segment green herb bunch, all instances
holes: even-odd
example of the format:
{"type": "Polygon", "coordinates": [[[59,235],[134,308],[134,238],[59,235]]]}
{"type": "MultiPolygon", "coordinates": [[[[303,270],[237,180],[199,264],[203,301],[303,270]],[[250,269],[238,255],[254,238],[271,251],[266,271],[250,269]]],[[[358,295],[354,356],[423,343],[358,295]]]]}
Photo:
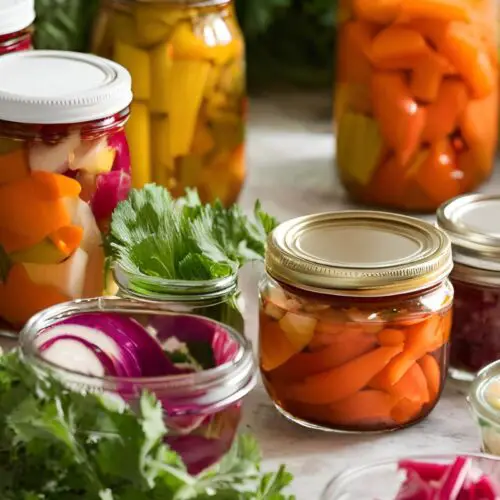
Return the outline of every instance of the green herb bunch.
{"type": "Polygon", "coordinates": [[[255,440],[250,436],[241,436],[227,455],[217,466],[195,477],[188,474],[181,458],[163,442],[166,434],[161,406],[152,395],[144,393],[141,398],[138,412],[134,414],[119,397],[77,393],[68,389],[57,380],[27,364],[16,350],[0,358],[0,499],[6,500],[206,500],[211,498],[222,500],[293,500],[281,492],[291,482],[291,476],[282,466],[276,473],[260,474],[260,454],[255,440]]]}
{"type": "Polygon", "coordinates": [[[144,188],[132,190],[127,199],[119,204],[113,214],[108,238],[106,243],[107,255],[129,273],[166,279],[189,280],[206,280],[226,277],[237,272],[239,266],[250,260],[261,259],[264,254],[266,236],[277,224],[276,220],[261,210],[260,203],[256,203],[254,221],[247,217],[237,205],[225,209],[220,203],[202,205],[196,191],[190,190],[185,197],[174,200],[166,188],[153,184],[148,184],[144,188]]]}

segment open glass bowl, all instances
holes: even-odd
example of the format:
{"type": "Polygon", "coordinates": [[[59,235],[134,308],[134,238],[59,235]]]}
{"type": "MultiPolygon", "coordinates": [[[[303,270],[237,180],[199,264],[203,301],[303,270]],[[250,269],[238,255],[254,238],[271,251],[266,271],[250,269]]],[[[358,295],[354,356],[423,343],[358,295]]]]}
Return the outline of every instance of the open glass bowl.
{"type": "Polygon", "coordinates": [[[154,393],[163,406],[165,424],[168,430],[166,441],[183,459],[190,473],[195,474],[217,462],[231,447],[241,416],[242,399],[254,387],[256,380],[256,370],[251,343],[234,329],[204,317],[173,313],[159,305],[118,298],[102,297],[68,302],[51,307],[34,316],[24,327],[20,335],[21,351],[28,361],[44,371],[52,373],[72,390],[83,392],[102,392],[118,394],[129,403],[133,409],[137,407],[141,393],[145,390],[154,393]],[[216,332],[217,339],[227,338],[225,343],[219,350],[212,339],[214,367],[172,375],[140,377],[97,376],[85,374],[69,368],[72,364],[64,359],[65,366],[49,361],[40,345],[40,339],[46,329],[83,313],[110,313],[119,317],[132,318],[154,336],[156,331],[159,342],[162,338],[157,324],[167,325],[167,331],[179,333],[179,339],[184,329],[187,336],[202,335],[208,328],[216,332]],[[229,343],[231,355],[227,356],[229,343]]]}
{"type": "Polygon", "coordinates": [[[321,496],[321,500],[394,500],[405,478],[405,472],[398,470],[398,463],[402,460],[450,465],[459,456],[472,457],[473,465],[489,476],[492,482],[498,487],[500,483],[500,458],[483,454],[460,453],[456,454],[421,455],[406,457],[399,459],[392,459],[375,462],[359,467],[347,469],[336,476],[328,483],[321,496]]]}

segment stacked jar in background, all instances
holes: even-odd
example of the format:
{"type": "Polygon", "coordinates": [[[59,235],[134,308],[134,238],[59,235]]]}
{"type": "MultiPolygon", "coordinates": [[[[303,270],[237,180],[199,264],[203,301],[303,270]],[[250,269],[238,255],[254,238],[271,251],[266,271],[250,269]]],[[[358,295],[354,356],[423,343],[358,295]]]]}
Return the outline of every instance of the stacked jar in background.
{"type": "Polygon", "coordinates": [[[163,0],[159,2],[115,1],[104,1],[96,26],[93,50],[100,55],[111,58],[128,69],[132,76],[134,97],[127,134],[131,150],[133,170],[133,186],[139,187],[148,182],[154,181],[165,186],[176,196],[183,195],[186,187],[196,187],[203,202],[208,202],[217,199],[228,205],[236,201],[245,177],[244,140],[246,105],[244,58],[244,42],[230,0],[188,1],[163,0]]]}
{"type": "Polygon", "coordinates": [[[4,55],[13,52],[28,50],[32,48],[32,30],[31,26],[35,19],[35,15],[34,0],[19,0],[15,2],[11,0],[0,0],[0,55],[4,55]]]}
{"type": "Polygon", "coordinates": [[[497,0],[461,1],[436,1],[416,0],[387,2],[376,0],[346,0],[341,4],[342,20],[339,30],[336,96],[337,164],[342,181],[353,198],[364,203],[414,211],[433,211],[446,200],[474,189],[490,176],[497,138],[498,93],[497,32],[497,0]]]}
{"type": "Polygon", "coordinates": [[[117,203],[126,197],[130,188],[130,160],[124,129],[132,99],[130,74],[119,65],[96,56],[67,52],[45,51],[26,51],[3,56],[0,60],[0,202],[0,318],[15,327],[22,325],[31,315],[53,304],[77,298],[101,295],[104,288],[104,256],[101,236],[117,203]]]}

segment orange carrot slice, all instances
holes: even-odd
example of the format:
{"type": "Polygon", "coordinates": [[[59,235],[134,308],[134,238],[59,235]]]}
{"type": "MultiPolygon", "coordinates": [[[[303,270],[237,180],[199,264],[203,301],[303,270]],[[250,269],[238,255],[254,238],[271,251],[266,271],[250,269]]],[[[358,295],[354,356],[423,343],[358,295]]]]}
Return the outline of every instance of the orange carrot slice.
{"type": "Polygon", "coordinates": [[[286,395],[289,399],[305,403],[318,404],[325,404],[337,402],[354,394],[366,386],[370,380],[386,366],[392,358],[401,353],[403,346],[396,346],[392,347],[381,347],[329,371],[307,377],[304,382],[292,384],[288,387],[286,395]]]}
{"type": "Polygon", "coordinates": [[[428,157],[421,165],[414,177],[417,184],[433,203],[437,207],[443,202],[460,194],[459,170],[457,170],[454,151],[447,138],[432,144],[428,157]]]}
{"type": "Polygon", "coordinates": [[[441,388],[441,371],[438,363],[435,357],[429,354],[419,359],[418,363],[426,379],[429,393],[429,398],[432,402],[436,400],[440,392],[441,388]]]}
{"type": "Polygon", "coordinates": [[[21,326],[34,314],[52,305],[69,300],[68,298],[60,293],[52,286],[39,285],[35,284],[30,280],[26,271],[22,264],[16,264],[10,269],[6,283],[0,283],[0,316],[15,326],[21,326]]]}
{"type": "Polygon", "coordinates": [[[422,411],[423,405],[421,402],[416,401],[412,401],[406,398],[404,398],[397,403],[394,407],[391,412],[391,416],[393,420],[397,423],[401,425],[408,423],[416,419],[422,411]]]}
{"type": "Polygon", "coordinates": [[[420,366],[415,362],[406,372],[400,380],[394,386],[388,378],[386,372],[382,372],[373,378],[369,385],[371,388],[383,390],[392,395],[399,401],[403,398],[424,404],[430,401],[429,391],[426,378],[420,366]]]}
{"type": "Polygon", "coordinates": [[[399,17],[400,21],[410,21],[414,19],[438,19],[448,21],[462,21],[469,22],[471,19],[471,11],[467,2],[463,0],[406,0],[402,2],[399,17]]]}
{"type": "Polygon", "coordinates": [[[299,351],[291,344],[284,333],[279,326],[279,323],[275,321],[268,321],[265,315],[261,314],[260,326],[259,347],[261,366],[264,371],[268,371],[273,370],[283,364],[299,351]]]}
{"type": "Polygon", "coordinates": [[[30,169],[26,150],[24,148],[20,148],[0,155],[0,185],[2,185],[19,180],[29,175],[30,169]]]}
{"type": "Polygon", "coordinates": [[[468,85],[474,97],[479,99],[487,96],[496,87],[496,71],[485,46],[475,28],[465,23],[450,23],[437,45],[438,51],[442,53],[456,68],[468,85]]]}
{"type": "Polygon", "coordinates": [[[38,235],[23,235],[13,231],[8,230],[4,228],[0,227],[0,244],[8,254],[21,250],[28,248],[35,245],[41,241],[38,235]]]}
{"type": "Polygon", "coordinates": [[[321,350],[310,353],[300,353],[290,359],[284,364],[272,372],[272,375],[287,381],[299,381],[309,376],[323,372],[339,366],[348,362],[372,350],[376,345],[376,341],[374,336],[365,334],[362,330],[356,330],[343,335],[339,335],[331,342],[329,346],[321,350]]]}
{"type": "MultiPolygon", "coordinates": [[[[395,150],[396,156],[401,165],[406,165],[417,149],[426,120],[426,110],[419,106],[412,96],[403,74],[389,71],[379,71],[374,73],[372,80],[372,97],[375,117],[379,123],[382,135],[389,145],[395,150]]],[[[391,185],[395,185],[394,180],[391,185]]]]}
{"type": "Polygon", "coordinates": [[[80,245],[83,235],[83,228],[79,226],[70,225],[70,226],[61,227],[48,236],[49,238],[60,251],[67,256],[71,255],[80,245]]]}
{"type": "Polygon", "coordinates": [[[377,27],[373,26],[372,24],[360,21],[349,21],[339,29],[338,40],[339,51],[337,55],[337,82],[357,83],[368,84],[371,74],[371,67],[368,55],[372,40],[376,33],[377,27]]]}
{"type": "Polygon", "coordinates": [[[466,108],[468,101],[467,89],[464,83],[458,80],[452,79],[444,79],[441,84],[436,101],[427,107],[427,117],[425,126],[422,135],[422,140],[430,143],[442,140],[452,133],[459,126],[459,119],[466,108]]]}
{"type": "Polygon", "coordinates": [[[447,341],[441,327],[441,318],[437,315],[433,315],[428,320],[423,323],[410,327],[406,331],[406,341],[403,352],[394,357],[381,372],[379,377],[385,380],[388,385],[392,386],[399,382],[406,372],[410,369],[417,359],[439,348],[447,341]]]}
{"type": "Polygon", "coordinates": [[[21,180],[0,186],[0,227],[5,230],[4,234],[18,234],[30,238],[36,242],[38,242],[61,227],[71,225],[71,218],[63,199],[48,196],[49,191],[45,190],[32,175],[21,180]],[[22,204],[18,200],[23,200],[22,204]]]}
{"type": "Polygon", "coordinates": [[[353,0],[353,9],[356,16],[364,20],[381,24],[388,24],[394,21],[398,15],[402,3],[404,3],[404,0],[353,0]]]}
{"type": "Polygon", "coordinates": [[[390,26],[376,35],[373,39],[369,54],[372,64],[379,69],[412,69],[422,56],[426,55],[429,49],[423,36],[416,31],[409,28],[397,26],[390,26]]]}
{"type": "Polygon", "coordinates": [[[341,425],[356,425],[363,424],[367,425],[372,424],[388,423],[392,420],[391,413],[396,402],[394,398],[385,392],[377,390],[362,390],[336,403],[329,406],[329,422],[341,425]]]}
{"type": "Polygon", "coordinates": [[[35,171],[30,174],[33,180],[40,188],[39,190],[40,194],[50,199],[53,199],[65,197],[78,197],[81,191],[81,186],[77,181],[64,175],[41,171],[35,171]]]}
{"type": "Polygon", "coordinates": [[[404,343],[406,338],[404,332],[400,330],[391,328],[386,328],[377,334],[378,342],[383,346],[395,346],[400,345],[404,343]]]}

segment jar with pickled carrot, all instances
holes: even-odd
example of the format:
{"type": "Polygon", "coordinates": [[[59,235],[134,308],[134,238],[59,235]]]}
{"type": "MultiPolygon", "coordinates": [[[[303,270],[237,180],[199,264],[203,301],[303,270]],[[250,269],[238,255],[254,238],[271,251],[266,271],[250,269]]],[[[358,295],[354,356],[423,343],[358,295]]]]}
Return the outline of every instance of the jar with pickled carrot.
{"type": "Polygon", "coordinates": [[[35,19],[35,13],[34,0],[0,0],[0,55],[18,51],[27,50],[32,48],[32,25],[35,19]]]}
{"type": "Polygon", "coordinates": [[[52,51],[23,51],[0,57],[0,198],[0,318],[15,329],[28,320],[31,315],[51,305],[73,299],[102,295],[104,283],[104,257],[101,232],[105,231],[111,214],[118,202],[126,197],[130,188],[130,161],[124,130],[132,97],[130,73],[116,63],[92,55],[52,51]]]}
{"type": "Polygon", "coordinates": [[[453,291],[448,276],[452,268],[451,245],[446,234],[430,224],[410,217],[381,212],[346,211],[306,216],[288,221],[277,227],[270,236],[266,257],[266,272],[260,284],[260,318],[259,339],[260,367],[266,389],[279,412],[289,419],[304,426],[322,430],[348,432],[382,432],[409,426],[425,418],[438,402],[446,377],[453,291]]]}
{"type": "Polygon", "coordinates": [[[165,186],[176,196],[183,195],[187,187],[196,187],[203,202],[210,202],[219,199],[226,205],[235,202],[241,190],[245,176],[244,140],[246,105],[244,58],[244,41],[234,13],[232,0],[167,0],[147,1],[129,0],[123,1],[105,0],[94,31],[93,51],[125,66],[131,72],[134,97],[127,132],[130,145],[133,170],[133,184],[136,188],[153,181],[165,186]]]}
{"type": "Polygon", "coordinates": [[[336,163],[342,182],[352,197],[362,203],[420,212],[433,211],[446,200],[474,189],[487,179],[492,171],[497,138],[498,95],[497,28],[497,0],[342,0],[342,22],[339,28],[335,108],[337,148],[336,163]]]}

